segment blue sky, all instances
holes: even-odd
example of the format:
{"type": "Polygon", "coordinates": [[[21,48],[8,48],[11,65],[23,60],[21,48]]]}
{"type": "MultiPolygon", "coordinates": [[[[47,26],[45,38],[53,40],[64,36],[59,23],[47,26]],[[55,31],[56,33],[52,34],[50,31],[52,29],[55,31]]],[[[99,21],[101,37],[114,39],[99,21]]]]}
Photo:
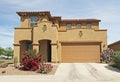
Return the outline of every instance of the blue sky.
{"type": "Polygon", "coordinates": [[[18,11],[50,11],[52,16],[60,16],[65,19],[74,18],[80,19],[91,18],[99,19],[101,20],[100,27],[102,29],[107,29],[108,31],[108,44],[118,41],[120,38],[119,36],[120,32],[120,26],[119,28],[120,22],[120,0],[0,0],[0,46],[3,47],[13,47],[14,39],[14,28],[20,26],[20,19],[18,15],[15,13],[18,11]]]}

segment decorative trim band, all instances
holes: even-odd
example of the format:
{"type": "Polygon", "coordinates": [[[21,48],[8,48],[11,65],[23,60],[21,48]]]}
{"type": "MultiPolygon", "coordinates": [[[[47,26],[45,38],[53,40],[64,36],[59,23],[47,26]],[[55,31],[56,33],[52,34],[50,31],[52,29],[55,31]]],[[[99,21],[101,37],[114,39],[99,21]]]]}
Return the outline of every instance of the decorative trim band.
{"type": "Polygon", "coordinates": [[[15,46],[20,46],[20,44],[12,44],[15,46]]]}
{"type": "Polygon", "coordinates": [[[101,43],[103,41],[58,41],[61,43],[89,43],[87,42],[92,43],[101,43]]]}
{"type": "Polygon", "coordinates": [[[20,28],[14,28],[17,29],[33,29],[31,28],[24,28],[18,27],[20,28]]]}
{"type": "Polygon", "coordinates": [[[39,44],[31,44],[34,46],[39,46],[39,44]]]}
{"type": "Polygon", "coordinates": [[[57,45],[57,43],[51,43],[51,45],[57,45]]]}

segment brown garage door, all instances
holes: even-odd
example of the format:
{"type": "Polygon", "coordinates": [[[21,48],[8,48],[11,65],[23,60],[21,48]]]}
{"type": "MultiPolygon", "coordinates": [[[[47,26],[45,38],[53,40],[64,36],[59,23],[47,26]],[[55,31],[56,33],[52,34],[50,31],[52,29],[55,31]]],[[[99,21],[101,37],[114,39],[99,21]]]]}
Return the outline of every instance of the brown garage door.
{"type": "Polygon", "coordinates": [[[91,43],[62,43],[62,62],[99,62],[100,60],[100,43],[93,43],[89,42],[91,43]]]}

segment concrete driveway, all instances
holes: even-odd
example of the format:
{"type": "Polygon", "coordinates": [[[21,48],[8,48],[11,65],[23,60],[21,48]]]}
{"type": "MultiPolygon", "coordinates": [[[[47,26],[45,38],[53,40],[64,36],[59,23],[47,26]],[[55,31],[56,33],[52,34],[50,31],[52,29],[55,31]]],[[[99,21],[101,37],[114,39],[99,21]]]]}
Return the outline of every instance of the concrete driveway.
{"type": "Polygon", "coordinates": [[[61,63],[58,68],[55,74],[56,75],[36,75],[19,76],[15,75],[17,76],[0,76],[0,82],[120,82],[120,71],[107,65],[108,64],[92,63],[61,63]]]}

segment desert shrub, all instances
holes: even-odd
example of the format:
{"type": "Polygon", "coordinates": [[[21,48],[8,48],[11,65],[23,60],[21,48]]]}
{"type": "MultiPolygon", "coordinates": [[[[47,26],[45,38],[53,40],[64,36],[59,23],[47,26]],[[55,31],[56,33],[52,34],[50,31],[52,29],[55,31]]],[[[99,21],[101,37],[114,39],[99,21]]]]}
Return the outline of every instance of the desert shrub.
{"type": "Polygon", "coordinates": [[[113,65],[111,66],[114,66],[120,69],[120,51],[115,51],[117,52],[114,52],[113,65]]]}
{"type": "Polygon", "coordinates": [[[114,55],[114,51],[112,49],[108,48],[102,52],[100,56],[101,58],[101,62],[110,63],[113,59],[114,55]]]}
{"type": "Polygon", "coordinates": [[[53,67],[51,64],[47,64],[46,62],[42,62],[39,66],[40,66],[38,70],[38,74],[39,73],[45,74],[51,71],[53,67]]]}

